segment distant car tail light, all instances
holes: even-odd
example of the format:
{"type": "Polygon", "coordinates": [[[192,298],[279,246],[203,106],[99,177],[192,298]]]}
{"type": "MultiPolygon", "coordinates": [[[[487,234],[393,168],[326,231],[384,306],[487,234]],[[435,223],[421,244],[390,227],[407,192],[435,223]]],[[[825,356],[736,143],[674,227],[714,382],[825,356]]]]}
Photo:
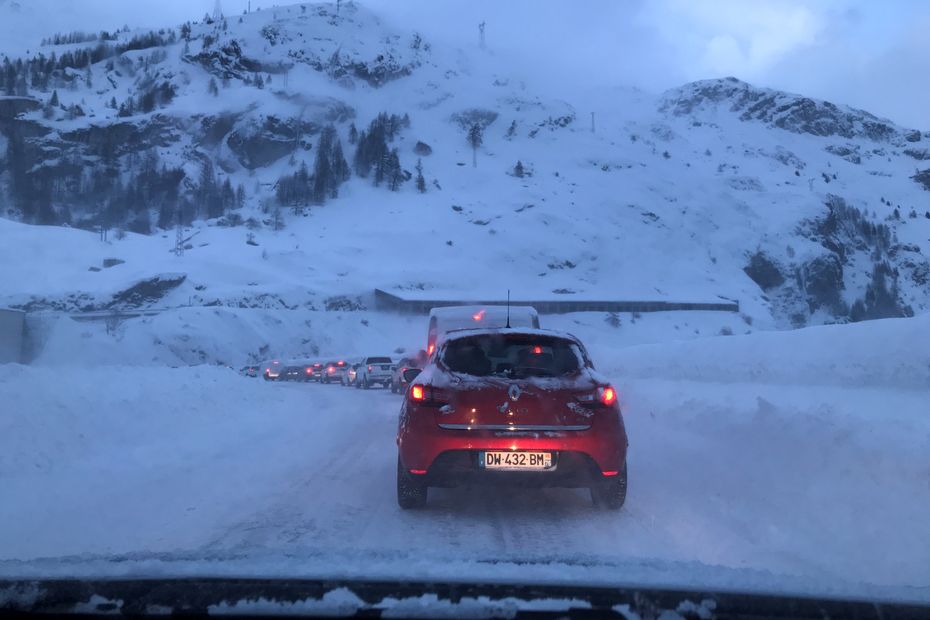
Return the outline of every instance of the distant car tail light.
{"type": "Polygon", "coordinates": [[[368,365],[367,368],[368,371],[373,371],[373,367],[372,365],[368,365]]]}
{"type": "Polygon", "coordinates": [[[336,369],[334,366],[331,366],[327,368],[328,373],[334,373],[336,369]]]}
{"type": "Polygon", "coordinates": [[[312,368],[308,367],[307,369],[306,367],[306,374],[312,374],[312,368]]]}
{"type": "Polygon", "coordinates": [[[343,366],[345,365],[345,361],[340,361],[336,364],[339,366],[343,366]]]}
{"type": "Polygon", "coordinates": [[[424,386],[420,385],[413,385],[410,390],[410,396],[411,400],[416,401],[421,401],[425,400],[425,390],[424,386]]]}
{"type": "Polygon", "coordinates": [[[485,310],[483,309],[473,314],[473,316],[472,317],[474,321],[481,321],[483,318],[485,314],[485,310]]]}
{"type": "Polygon", "coordinates": [[[542,351],[542,347],[537,345],[538,346],[534,346],[533,351],[534,354],[542,354],[543,350],[542,351]]]}

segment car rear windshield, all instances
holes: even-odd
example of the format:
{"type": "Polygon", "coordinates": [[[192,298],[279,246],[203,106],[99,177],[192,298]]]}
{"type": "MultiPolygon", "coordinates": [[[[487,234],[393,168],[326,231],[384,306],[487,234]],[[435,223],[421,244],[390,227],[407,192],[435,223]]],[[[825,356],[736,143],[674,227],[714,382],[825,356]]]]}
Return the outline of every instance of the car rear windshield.
{"type": "Polygon", "coordinates": [[[371,357],[367,359],[369,364],[391,364],[392,362],[390,358],[386,357],[371,357]]]}
{"type": "Polygon", "coordinates": [[[451,371],[477,376],[525,377],[530,376],[561,376],[577,373],[584,364],[583,355],[576,343],[559,337],[512,334],[486,334],[454,339],[446,345],[442,358],[443,364],[451,371]]]}

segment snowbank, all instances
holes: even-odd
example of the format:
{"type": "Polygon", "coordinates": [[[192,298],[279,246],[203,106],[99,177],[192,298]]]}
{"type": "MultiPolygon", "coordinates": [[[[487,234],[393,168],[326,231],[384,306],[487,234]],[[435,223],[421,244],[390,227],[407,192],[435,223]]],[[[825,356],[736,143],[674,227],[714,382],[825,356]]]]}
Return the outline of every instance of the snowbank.
{"type": "Polygon", "coordinates": [[[927,391],[930,404],[930,313],[911,318],[879,320],[854,324],[811,327],[795,331],[757,332],[750,335],[631,347],[618,351],[612,361],[602,367],[606,373],[621,378],[656,378],[680,380],[800,384],[804,385],[879,386],[897,387],[927,391]]]}

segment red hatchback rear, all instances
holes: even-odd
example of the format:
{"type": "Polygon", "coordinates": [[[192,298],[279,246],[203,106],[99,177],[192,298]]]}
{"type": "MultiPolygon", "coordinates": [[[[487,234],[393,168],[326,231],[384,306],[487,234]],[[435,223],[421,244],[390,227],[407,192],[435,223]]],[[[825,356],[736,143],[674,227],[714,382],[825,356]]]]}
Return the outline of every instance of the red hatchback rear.
{"type": "Polygon", "coordinates": [[[582,344],[570,335],[539,329],[503,329],[495,330],[464,330],[448,334],[429,364],[409,385],[401,411],[397,441],[399,449],[397,480],[398,502],[403,509],[425,506],[429,486],[446,487],[471,482],[542,486],[589,487],[595,503],[617,509],[624,504],[627,485],[627,438],[615,390],[595,372],[582,344]]]}

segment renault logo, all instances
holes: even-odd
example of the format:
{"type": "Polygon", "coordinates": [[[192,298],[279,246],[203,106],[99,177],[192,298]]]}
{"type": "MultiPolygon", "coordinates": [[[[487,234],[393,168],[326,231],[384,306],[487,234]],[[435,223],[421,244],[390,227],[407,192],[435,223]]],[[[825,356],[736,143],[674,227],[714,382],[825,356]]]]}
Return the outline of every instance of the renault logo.
{"type": "Polygon", "coordinates": [[[520,397],[522,393],[520,388],[516,385],[511,385],[508,390],[508,394],[509,398],[513,401],[517,401],[520,397]]]}

